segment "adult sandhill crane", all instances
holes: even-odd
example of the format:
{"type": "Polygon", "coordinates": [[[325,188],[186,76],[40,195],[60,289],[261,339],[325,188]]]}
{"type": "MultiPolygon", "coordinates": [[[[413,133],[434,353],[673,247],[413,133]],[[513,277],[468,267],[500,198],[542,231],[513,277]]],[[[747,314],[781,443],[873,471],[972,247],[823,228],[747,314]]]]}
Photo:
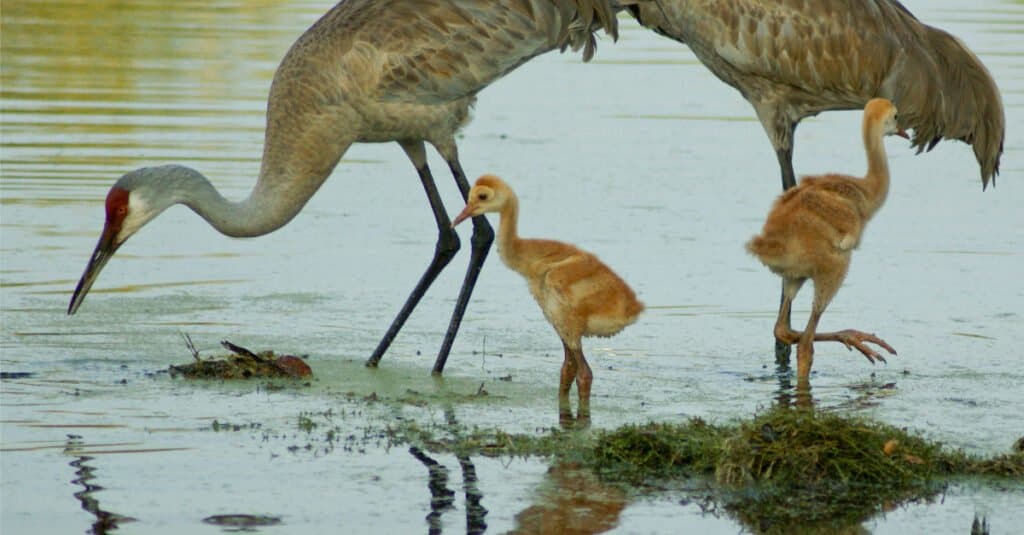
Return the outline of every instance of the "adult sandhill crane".
{"type": "MultiPolygon", "coordinates": [[[[912,145],[919,151],[930,150],[944,138],[960,140],[972,145],[980,170],[983,188],[998,174],[1005,130],[1005,119],[1000,94],[988,70],[959,39],[940,29],[923,24],[897,0],[820,0],[809,2],[786,0],[660,0],[627,7],[642,25],[689,46],[698,59],[721,80],[737,89],[753,107],[777,155],[784,190],[796,184],[792,161],[794,131],[801,120],[824,111],[860,109],[873,97],[886,97],[900,107],[900,126],[914,130],[912,145]]],[[[788,362],[789,345],[776,340],[776,356],[780,363],[788,362]]]]}
{"type": "Polygon", "coordinates": [[[588,422],[592,372],[582,352],[581,339],[585,336],[613,336],[635,321],[644,308],[632,289],[613,271],[595,256],[570,244],[549,240],[521,239],[517,232],[519,205],[515,192],[503,181],[494,175],[483,175],[476,181],[468,196],[467,205],[453,221],[452,227],[468,218],[491,212],[500,213],[497,244],[500,257],[506,265],[526,278],[531,293],[561,339],[564,351],[564,360],[561,370],[559,393],[561,421],[566,424],[571,418],[568,395],[572,384],[575,379],[579,401],[578,417],[581,422],[588,422]]]}
{"type": "MultiPolygon", "coordinates": [[[[509,0],[491,3],[474,0],[348,0],[338,3],[298,38],[278,66],[269,95],[264,148],[258,180],[248,198],[237,203],[226,200],[199,171],[177,165],[140,168],[125,175],[114,184],[106,199],[106,221],[102,234],[69,304],[68,314],[76,312],[106,262],[128,238],[171,205],[184,203],[224,235],[249,238],[271,232],[290,222],[323,183],[352,143],[397,141],[415,166],[430,204],[439,231],[433,258],[367,363],[375,366],[427,289],[460,247],[427,164],[424,142],[431,143],[447,163],[463,196],[471,189],[458,159],[454,133],[468,122],[478,91],[535,56],[557,48],[583,49],[584,61],[592,57],[596,44],[594,32],[600,29],[617,39],[616,5],[610,0],[509,0]]],[[[433,371],[441,373],[477,277],[494,237],[485,217],[474,218],[471,260],[444,340],[433,371]]]]}
{"type": "Polygon", "coordinates": [[[865,343],[872,342],[895,354],[894,350],[883,340],[874,335],[850,329],[828,333],[816,333],[817,325],[823,312],[839,289],[847,273],[853,249],[859,245],[865,225],[883,204],[888,193],[890,179],[883,137],[892,134],[908,137],[898,125],[899,121],[896,107],[887,99],[876,98],[869,101],[865,108],[862,131],[868,166],[867,175],[862,178],[834,174],[804,177],[798,186],[788,189],[777,199],[768,216],[761,234],[747,242],[747,249],[783,279],[783,298],[774,330],[776,338],[790,344],[797,343],[797,381],[806,384],[813,360],[813,341],[840,341],[849,348],[856,348],[871,362],[886,360],[865,343]],[[802,333],[793,330],[789,324],[792,300],[807,279],[814,281],[814,295],[812,308],[806,328],[802,333]]]}

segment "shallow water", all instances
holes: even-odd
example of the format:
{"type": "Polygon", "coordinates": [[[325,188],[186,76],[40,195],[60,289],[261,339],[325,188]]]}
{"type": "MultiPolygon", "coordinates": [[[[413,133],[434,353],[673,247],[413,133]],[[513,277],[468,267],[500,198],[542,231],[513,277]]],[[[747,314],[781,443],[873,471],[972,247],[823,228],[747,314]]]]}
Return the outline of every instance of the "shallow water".
{"type": "MultiPolygon", "coordinates": [[[[96,522],[115,522],[127,533],[213,533],[223,529],[202,519],[225,514],[275,515],[281,523],[254,530],[307,534],[339,527],[355,532],[467,531],[465,487],[459,460],[446,454],[434,460],[447,468],[454,508],[432,513],[428,467],[404,448],[387,448],[378,429],[397,418],[462,422],[528,433],[557,425],[555,388],[561,350],[520,279],[491,256],[481,278],[442,381],[428,377],[469,255],[463,251],[426,296],[376,371],[362,366],[425,265],[433,246],[432,218],[411,166],[395,144],[355,146],[298,218],[280,231],[252,240],[227,240],[182,206],[171,209],[117,252],[76,316],[63,314],[102,224],[102,199],[114,179],[137,166],[177,162],[203,170],[230,199],[245,196],[258,170],[266,95],[274,68],[291,42],[328,7],[322,2],[280,0],[254,3],[4,2],[0,200],[1,454],[3,533],[97,531],[96,522]],[[204,355],[220,354],[221,338],[249,347],[308,355],[318,378],[305,388],[183,383],[154,372],[191,358],[180,337],[188,332],[204,355]]],[[[590,65],[571,55],[550,54],[534,60],[484,91],[460,142],[463,166],[471,176],[490,171],[509,179],[522,201],[521,234],[571,241],[597,253],[634,286],[649,308],[640,321],[616,338],[584,344],[595,369],[593,424],[601,429],[633,421],[740,418],[775,402],[780,387],[769,350],[779,283],[740,246],[759,226],[779,184],[775,158],[748,104],[699,65],[685,48],[625,23],[619,44],[604,41],[590,65]]],[[[1021,434],[1024,234],[1020,124],[1024,123],[1024,4],[984,0],[965,16],[956,1],[904,1],[920,18],[957,34],[986,62],[1002,89],[1009,131],[998,187],[982,193],[972,152],[963,144],[947,142],[919,157],[896,140],[888,143],[894,180],[887,204],[872,222],[844,287],[823,319],[822,329],[853,327],[879,333],[900,353],[877,367],[837,346],[818,345],[812,385],[818,407],[867,414],[975,453],[1004,453],[1021,434]]],[[[668,497],[636,500],[616,495],[590,478],[532,461],[473,458],[488,533],[530,528],[545,517],[577,522],[586,530],[734,533],[743,526],[668,497]]],[[[863,527],[877,533],[967,531],[974,513],[987,515],[994,534],[1024,522],[1024,492],[961,483],[936,503],[905,506],[870,519],[863,527]]],[[[797,134],[797,172],[862,171],[858,112],[827,114],[804,122],[797,134]]],[[[439,185],[452,214],[462,206],[441,160],[431,159],[439,185]]],[[[810,298],[802,294],[794,314],[803,322],[810,298]]]]}

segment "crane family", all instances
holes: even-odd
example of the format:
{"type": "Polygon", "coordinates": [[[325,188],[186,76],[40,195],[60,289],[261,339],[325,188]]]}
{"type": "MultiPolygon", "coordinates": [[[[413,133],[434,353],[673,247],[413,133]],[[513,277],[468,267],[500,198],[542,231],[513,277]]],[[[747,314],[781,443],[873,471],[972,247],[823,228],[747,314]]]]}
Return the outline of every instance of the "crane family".
{"type": "Polygon", "coordinates": [[[582,336],[614,334],[636,320],[643,307],[627,284],[594,256],[566,243],[517,237],[518,200],[509,185],[495,176],[484,175],[471,187],[459,160],[454,134],[467,123],[478,92],[528,60],[555,49],[582,51],[584,61],[594,56],[597,31],[618,39],[618,13],[626,11],[645,27],[685,44],[713,74],[749,100],[778,157],[784,193],[777,199],[760,234],[747,243],[748,250],[783,279],[782,299],[775,330],[777,359],[788,360],[790,345],[797,345],[797,378],[805,383],[811,369],[814,341],[838,341],[861,352],[869,361],[884,360],[867,342],[896,353],[883,339],[861,331],[815,332],[820,316],[841,285],[867,220],[882,206],[890,179],[882,137],[911,130],[918,153],[947,138],[972,145],[984,187],[998,174],[1005,129],[1004,111],[996,84],[980,60],[956,37],[921,22],[897,0],[735,0],[728,2],[704,0],[342,0],[302,34],[279,63],[270,91],[261,168],[253,190],[243,201],[228,201],[196,170],[178,165],[139,168],[118,179],[106,198],[106,225],[69,304],[68,313],[75,314],[105,264],[127,239],[171,205],[185,204],[226,236],[249,237],[269,233],[288,223],[317,191],[353,142],[398,142],[414,166],[436,219],[437,241],[433,257],[366,364],[375,367],[423,295],[461,247],[427,164],[426,144],[433,146],[446,162],[467,205],[453,223],[472,218],[470,262],[433,370],[441,374],[478,276],[496,235],[483,213],[499,211],[498,248],[503,261],[526,278],[531,291],[562,340],[565,353],[559,390],[563,406],[575,381],[582,414],[588,403],[592,374],[579,345],[582,336]],[[797,186],[792,164],[793,134],[801,119],[826,111],[864,108],[863,137],[869,165],[865,178],[834,175],[807,177],[797,186]],[[815,287],[812,309],[805,331],[794,331],[789,324],[792,298],[809,278],[815,287]]]}

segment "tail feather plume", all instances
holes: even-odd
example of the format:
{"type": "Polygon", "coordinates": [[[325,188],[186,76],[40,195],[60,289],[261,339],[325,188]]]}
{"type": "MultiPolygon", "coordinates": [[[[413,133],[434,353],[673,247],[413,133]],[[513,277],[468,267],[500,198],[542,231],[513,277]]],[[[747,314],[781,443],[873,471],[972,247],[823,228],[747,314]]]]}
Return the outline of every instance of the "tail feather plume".
{"type": "Polygon", "coordinates": [[[560,37],[560,48],[563,53],[567,47],[575,51],[583,49],[583,61],[589,61],[596,51],[597,45],[595,31],[601,29],[614,40],[618,40],[618,27],[617,12],[620,8],[618,3],[613,0],[570,0],[575,8],[576,14],[572,19],[567,27],[562,30],[560,37]]]}
{"type": "Polygon", "coordinates": [[[750,239],[745,245],[747,251],[753,255],[765,261],[766,259],[781,256],[784,252],[785,248],[785,244],[780,240],[758,235],[750,239]]]}
{"type": "Polygon", "coordinates": [[[898,91],[902,93],[896,100],[910,128],[914,129],[913,145],[919,152],[930,151],[941,139],[955,139],[970,144],[978,162],[984,188],[998,175],[1005,134],[1005,116],[1001,97],[994,80],[985,66],[959,39],[940,29],[924,26],[921,35],[921,45],[927,57],[908,57],[904,67],[915,71],[912,83],[904,83],[898,91]]]}

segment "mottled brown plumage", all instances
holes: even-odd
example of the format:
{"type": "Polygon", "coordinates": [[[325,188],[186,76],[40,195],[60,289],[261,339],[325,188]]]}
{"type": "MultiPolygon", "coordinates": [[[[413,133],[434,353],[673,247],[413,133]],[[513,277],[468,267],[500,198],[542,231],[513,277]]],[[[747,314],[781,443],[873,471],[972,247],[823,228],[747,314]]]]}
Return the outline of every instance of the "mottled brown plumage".
{"type": "MultiPolygon", "coordinates": [[[[470,189],[458,158],[454,134],[467,123],[478,92],[533,57],[554,49],[582,49],[585,61],[595,53],[597,29],[617,38],[616,4],[608,0],[347,0],[338,3],[296,40],[279,65],[270,90],[262,162],[258,179],[248,198],[239,202],[227,201],[199,171],[176,165],[143,168],[130,172],[116,182],[108,195],[106,226],[69,304],[68,314],[76,312],[104,265],[129,237],[171,205],[184,203],[226,236],[249,237],[269,233],[288,223],[313,196],[353,142],[396,142],[402,147],[416,168],[431,205],[439,233],[433,259],[367,363],[375,366],[427,289],[460,247],[427,165],[425,143],[433,145],[448,164],[463,195],[470,189]]],[[[493,232],[484,218],[475,219],[470,264],[433,372],[441,373],[478,274],[493,239],[493,232]]]]}
{"type": "Polygon", "coordinates": [[[775,337],[789,344],[797,343],[798,379],[807,380],[813,360],[813,341],[840,341],[848,347],[855,347],[871,362],[885,359],[864,343],[873,342],[895,354],[887,343],[873,335],[850,329],[832,333],[816,333],[817,324],[823,312],[839,289],[847,273],[852,252],[859,244],[866,224],[882,205],[888,193],[890,179],[883,138],[887,134],[906,135],[899,127],[897,109],[887,99],[871,99],[865,108],[862,132],[868,163],[868,172],[864,178],[833,174],[805,177],[798,186],[785,191],[775,202],[768,216],[761,234],[751,239],[746,246],[749,252],[759,258],[769,269],[783,278],[783,298],[775,328],[775,337]],[[792,300],[807,279],[813,280],[815,293],[808,325],[802,333],[792,330],[789,321],[792,300]]]}
{"type": "Polygon", "coordinates": [[[453,226],[468,218],[497,211],[500,215],[497,243],[499,254],[506,265],[526,278],[531,293],[562,340],[564,355],[559,394],[563,409],[567,409],[568,393],[575,378],[580,402],[580,416],[587,417],[592,373],[582,352],[581,338],[585,336],[613,336],[635,321],[644,308],[631,288],[613,271],[595,256],[572,245],[558,241],[520,238],[517,233],[518,215],[518,200],[512,189],[501,179],[492,175],[484,175],[477,180],[470,192],[466,207],[453,221],[453,226]]]}
{"type": "Polygon", "coordinates": [[[944,31],[922,23],[896,0],[659,0],[655,3],[641,3],[630,8],[641,24],[689,46],[700,61],[722,80],[735,88],[752,104],[778,156],[785,188],[796,184],[792,164],[793,131],[802,119],[829,110],[860,109],[873,97],[886,97],[900,107],[900,127],[914,130],[913,145],[920,151],[929,150],[943,138],[961,140],[973,146],[984,187],[998,174],[1006,121],[998,88],[987,69],[961,41],[944,31]]]}

